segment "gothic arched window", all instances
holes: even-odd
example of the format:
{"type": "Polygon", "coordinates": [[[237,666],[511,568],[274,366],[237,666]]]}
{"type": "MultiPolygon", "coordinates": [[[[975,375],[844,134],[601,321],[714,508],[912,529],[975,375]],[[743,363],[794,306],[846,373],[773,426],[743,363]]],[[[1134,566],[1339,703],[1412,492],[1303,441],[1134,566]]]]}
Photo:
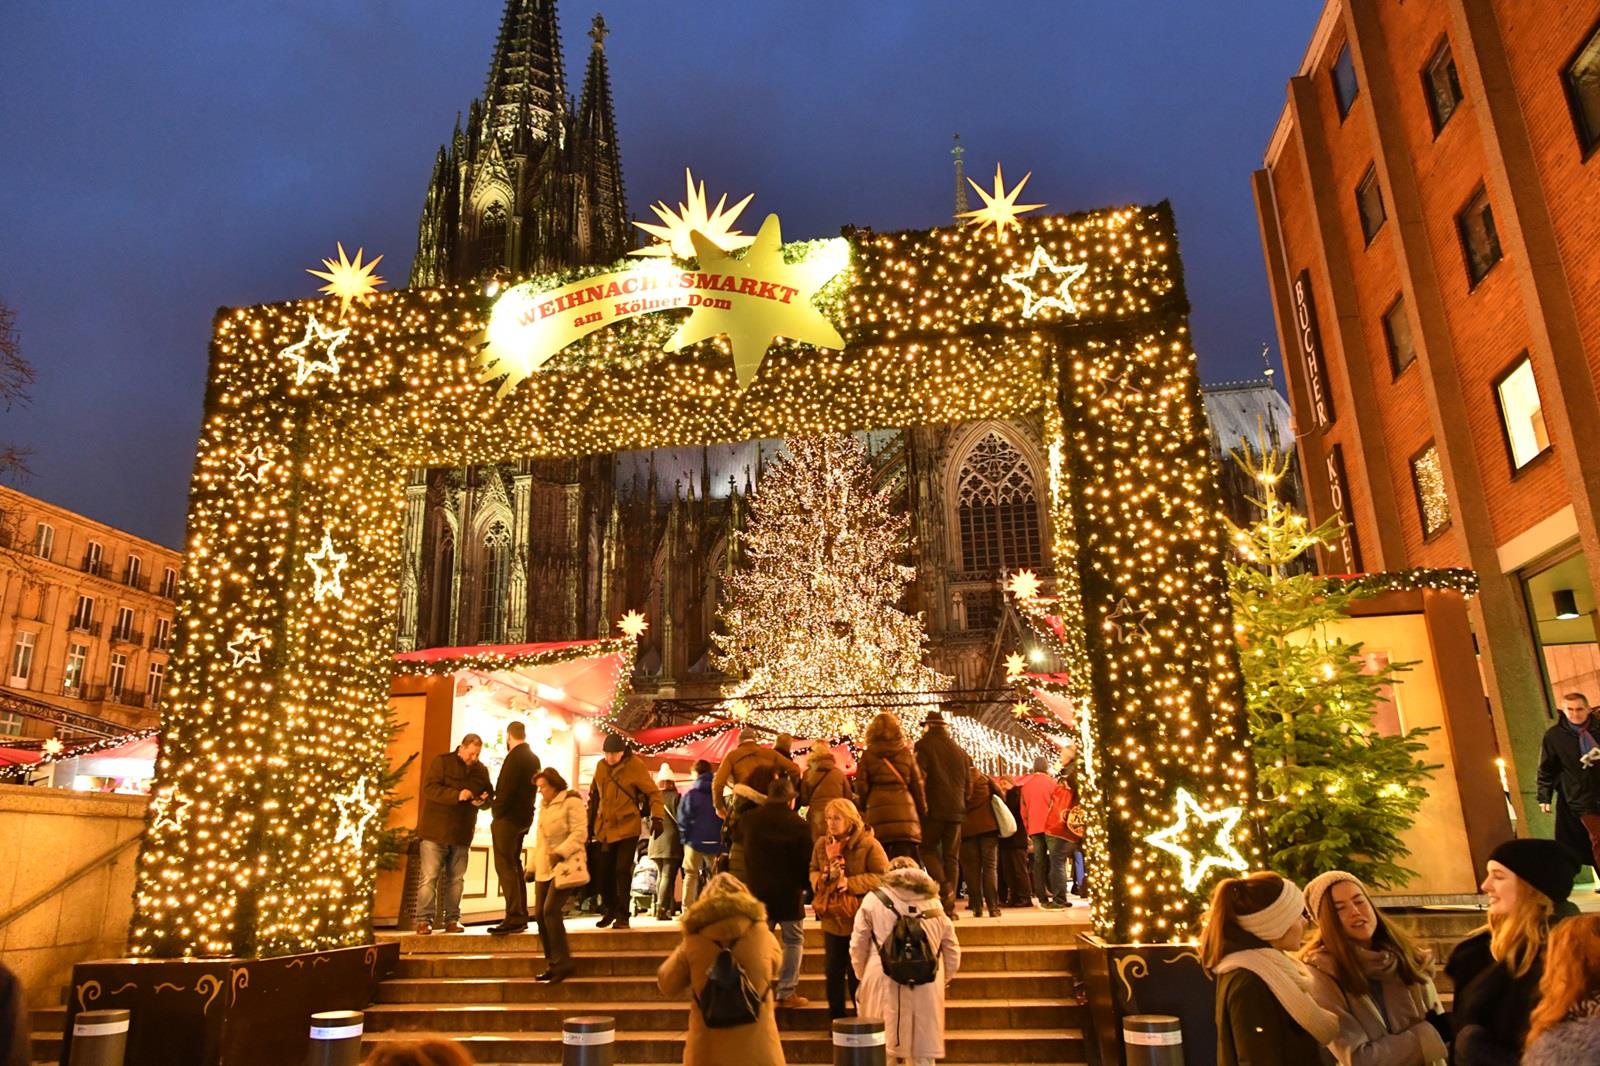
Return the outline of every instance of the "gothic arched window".
{"type": "Polygon", "coordinates": [[[478,626],[478,643],[503,643],[506,639],[510,552],[510,534],[504,522],[496,521],[484,535],[482,561],[479,569],[480,591],[478,626]]]}
{"type": "Polygon", "coordinates": [[[497,202],[490,205],[482,214],[478,223],[476,246],[476,268],[480,271],[487,271],[505,265],[507,257],[508,220],[504,206],[497,202]]]}
{"type": "Polygon", "coordinates": [[[1016,447],[993,431],[979,440],[966,454],[959,471],[957,499],[963,570],[970,571],[992,571],[1015,568],[1040,568],[1042,564],[1041,535],[1038,501],[1032,470],[1016,447]]]}
{"type": "Polygon", "coordinates": [[[434,646],[442,646],[451,643],[451,626],[453,606],[453,588],[455,549],[453,534],[446,528],[442,533],[436,557],[437,561],[432,586],[431,605],[431,629],[427,641],[434,646]]]}

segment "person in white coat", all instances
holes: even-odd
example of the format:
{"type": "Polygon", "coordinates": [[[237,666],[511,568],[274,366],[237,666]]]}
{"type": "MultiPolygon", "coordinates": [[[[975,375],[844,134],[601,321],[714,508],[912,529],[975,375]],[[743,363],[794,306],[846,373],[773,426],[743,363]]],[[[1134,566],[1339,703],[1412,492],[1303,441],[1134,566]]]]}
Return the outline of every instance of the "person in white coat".
{"type": "Polygon", "coordinates": [[[861,984],[857,995],[858,1016],[884,1018],[887,1056],[917,1066],[925,1066],[944,1056],[945,998],[947,985],[960,967],[960,949],[953,924],[940,903],[940,887],[911,857],[894,858],[878,890],[867,894],[855,918],[850,944],[851,964],[861,984]],[[878,949],[889,940],[899,916],[913,916],[920,920],[940,969],[932,983],[910,987],[894,981],[884,972],[878,949]]]}
{"type": "Polygon", "coordinates": [[[546,968],[536,980],[558,982],[571,975],[573,967],[564,924],[564,907],[569,897],[588,883],[587,856],[588,826],[587,807],[578,792],[569,788],[559,771],[546,767],[534,777],[540,798],[537,819],[533,833],[533,854],[528,875],[535,883],[535,896],[532,916],[536,921],[544,952],[546,968]]]}

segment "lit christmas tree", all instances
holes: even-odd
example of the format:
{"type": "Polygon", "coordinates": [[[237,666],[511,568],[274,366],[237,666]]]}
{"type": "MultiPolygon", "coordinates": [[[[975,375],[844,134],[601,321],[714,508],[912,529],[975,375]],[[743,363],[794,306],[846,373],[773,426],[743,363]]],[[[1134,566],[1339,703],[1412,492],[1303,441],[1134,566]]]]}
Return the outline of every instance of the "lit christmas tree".
{"type": "Polygon", "coordinates": [[[1231,528],[1239,560],[1228,565],[1257,777],[1259,838],[1271,869],[1302,883],[1327,870],[1344,869],[1379,887],[1399,886],[1412,874],[1399,863],[1408,854],[1399,836],[1409,827],[1426,794],[1424,783],[1435,770],[1418,758],[1427,730],[1415,729],[1398,736],[1383,735],[1374,728],[1374,710],[1405,664],[1368,665],[1361,644],[1343,641],[1326,628],[1347,618],[1346,608],[1362,594],[1356,583],[1292,570],[1305,551],[1334,543],[1339,531],[1337,518],[1311,530],[1304,517],[1278,500],[1277,487],[1292,460],[1274,449],[1262,449],[1259,454],[1234,456],[1261,489],[1259,520],[1247,529],[1231,528]]]}
{"type": "Polygon", "coordinates": [[[904,546],[909,518],[891,512],[887,493],[873,490],[865,447],[852,436],[826,435],[787,438],[786,453],[761,477],[741,541],[746,564],[728,579],[720,612],[714,665],[738,680],[724,689],[731,702],[750,696],[796,696],[806,706],[766,710],[755,700],[748,716],[762,725],[804,737],[861,737],[869,720],[880,710],[892,706],[912,725],[952,681],[923,663],[924,630],[921,616],[904,613],[897,605],[915,570],[896,561],[904,546]],[[819,696],[850,698],[815,700],[819,696]]]}

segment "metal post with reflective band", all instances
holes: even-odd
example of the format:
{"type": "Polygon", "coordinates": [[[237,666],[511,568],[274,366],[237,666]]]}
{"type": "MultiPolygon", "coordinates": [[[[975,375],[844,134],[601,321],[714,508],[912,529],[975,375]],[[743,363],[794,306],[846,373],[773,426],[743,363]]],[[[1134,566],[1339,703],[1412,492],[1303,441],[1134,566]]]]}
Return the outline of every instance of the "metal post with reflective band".
{"type": "Polygon", "coordinates": [[[132,1012],[127,1009],[103,1009],[79,1012],[73,1020],[69,1066],[123,1066],[132,1012]]]}
{"type": "Polygon", "coordinates": [[[832,1024],[833,1066],[887,1066],[885,1024],[882,1019],[870,1018],[835,1019],[832,1024]]]}
{"type": "Polygon", "coordinates": [[[1126,1066],[1184,1066],[1184,1054],[1180,1020],[1177,1016],[1148,1014],[1125,1016],[1122,1021],[1126,1066]]]}
{"type": "Polygon", "coordinates": [[[563,1041],[562,1066],[615,1066],[615,1019],[608,1016],[582,1016],[565,1019],[563,1025],[563,1041]]]}
{"type": "Polygon", "coordinates": [[[359,1066],[361,1059],[361,1047],[364,1028],[364,1014],[359,1011],[348,1010],[315,1013],[310,1017],[310,1043],[305,1066],[359,1066]]]}

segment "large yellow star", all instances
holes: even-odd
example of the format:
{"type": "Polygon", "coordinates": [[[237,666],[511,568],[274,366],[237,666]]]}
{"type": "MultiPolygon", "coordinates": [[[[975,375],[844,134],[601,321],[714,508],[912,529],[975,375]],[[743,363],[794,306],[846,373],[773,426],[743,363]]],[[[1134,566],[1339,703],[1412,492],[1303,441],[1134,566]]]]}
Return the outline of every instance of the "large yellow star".
{"type": "Polygon", "coordinates": [[[731,344],[738,387],[742,390],[752,381],[774,337],[783,336],[819,347],[843,349],[844,342],[834,325],[810,302],[817,291],[844,268],[848,260],[848,247],[842,240],[830,242],[825,249],[796,264],[784,263],[779,219],[769,214],[742,259],[735,259],[697,231],[691,234],[697,255],[700,274],[716,274],[730,280],[728,285],[706,295],[714,298],[696,306],[664,348],[670,353],[720,334],[726,334],[731,344]]]}
{"type": "Polygon", "coordinates": [[[967,179],[984,203],[983,208],[960,213],[956,217],[967,219],[965,226],[976,226],[980,236],[985,226],[993,226],[997,241],[1006,242],[1009,229],[1022,229],[1016,216],[1046,206],[1042,204],[1019,204],[1014,203],[1031,176],[1031,170],[1009,193],[1005,190],[1001,167],[997,162],[993,194],[989,193],[971,179],[967,179]]]}
{"type": "Polygon", "coordinates": [[[375,268],[382,259],[382,254],[365,263],[361,262],[365,250],[360,247],[354,260],[350,261],[340,241],[337,245],[338,259],[324,258],[325,272],[308,268],[307,272],[328,282],[318,290],[323,293],[340,297],[340,320],[344,317],[351,301],[367,295],[385,283],[385,279],[375,274],[375,268]]]}
{"type": "Polygon", "coordinates": [[[1082,263],[1059,265],[1040,244],[1034,250],[1028,268],[1003,275],[1002,282],[1020,292],[1024,295],[1023,318],[1031,318],[1044,307],[1054,307],[1067,314],[1079,314],[1080,308],[1071,292],[1071,287],[1079,281],[1087,271],[1087,265],[1082,263]],[[1042,270],[1047,276],[1039,279],[1042,270]]]}

